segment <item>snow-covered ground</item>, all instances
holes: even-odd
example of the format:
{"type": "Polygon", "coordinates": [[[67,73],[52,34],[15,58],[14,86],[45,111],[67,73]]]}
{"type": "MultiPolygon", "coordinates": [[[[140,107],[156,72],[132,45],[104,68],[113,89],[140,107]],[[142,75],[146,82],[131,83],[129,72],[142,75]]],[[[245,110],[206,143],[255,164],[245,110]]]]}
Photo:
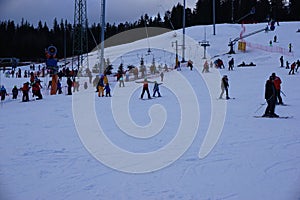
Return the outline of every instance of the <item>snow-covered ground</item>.
{"type": "MultiPolygon", "coordinates": [[[[298,121],[300,116],[299,73],[288,75],[288,70],[280,67],[279,59],[281,55],[291,63],[300,58],[300,33],[295,32],[300,28],[300,22],[282,23],[269,33],[261,32],[246,38],[246,43],[259,44],[260,49],[247,47],[246,52],[239,52],[235,44],[236,54],[224,54],[229,51],[228,42],[241,34],[241,25],[224,24],[216,26],[216,35],[212,35],[212,26],[199,26],[186,29],[187,36],[186,59],[193,60],[195,68],[191,71],[185,67],[180,71],[165,72],[163,83],[160,87],[162,97],[149,100],[139,100],[142,84],[133,82],[125,82],[124,88],[118,86],[111,76],[110,80],[113,97],[98,97],[91,84],[86,91],[82,87],[87,78],[80,77],[80,92],[75,92],[73,96],[60,95],[50,96],[44,86],[43,92],[44,100],[20,103],[21,95],[15,100],[11,100],[11,95],[1,102],[0,115],[0,199],[7,200],[42,199],[87,199],[91,200],[105,199],[152,199],[241,200],[293,200],[300,199],[300,138],[298,121]],[[281,116],[293,116],[288,119],[274,119],[254,118],[255,115],[262,115],[265,109],[264,90],[265,82],[274,71],[282,80],[283,101],[288,106],[276,106],[276,113],[281,116]],[[201,73],[203,66],[203,48],[197,43],[203,40],[205,29],[210,46],[207,50],[207,60],[221,58],[227,69],[218,69],[211,68],[209,73],[201,73]],[[220,78],[225,74],[229,76],[229,96],[236,98],[227,101],[218,99],[220,92],[220,78]],[[277,47],[287,49],[290,42],[293,46],[291,55],[285,52],[270,52],[277,47]],[[256,63],[256,67],[235,67],[243,61],[256,63]],[[233,57],[235,61],[234,71],[228,71],[228,61],[233,57]],[[269,48],[269,41],[273,39],[276,34],[279,41],[269,48]],[[260,50],[262,46],[268,51],[260,50]]],[[[130,64],[138,65],[142,55],[148,68],[154,57],[157,64],[173,66],[176,39],[181,50],[182,39],[178,30],[176,38],[173,31],[162,35],[120,46],[106,49],[106,55],[113,62],[115,70],[122,61],[125,67],[130,64]],[[147,56],[147,50],[150,46],[153,51],[147,56]]],[[[1,72],[1,85],[4,85],[9,93],[14,85],[20,86],[29,79],[5,78],[1,72]]],[[[245,34],[264,28],[267,24],[247,24],[245,34]]],[[[97,53],[93,52],[89,61],[92,67],[96,62],[97,53]]],[[[149,80],[161,82],[160,76],[149,76],[149,80]]],[[[49,78],[41,79],[47,84],[49,78]]],[[[66,86],[66,78],[61,82],[66,86]]],[[[150,84],[151,95],[153,85],[150,84]]]]}

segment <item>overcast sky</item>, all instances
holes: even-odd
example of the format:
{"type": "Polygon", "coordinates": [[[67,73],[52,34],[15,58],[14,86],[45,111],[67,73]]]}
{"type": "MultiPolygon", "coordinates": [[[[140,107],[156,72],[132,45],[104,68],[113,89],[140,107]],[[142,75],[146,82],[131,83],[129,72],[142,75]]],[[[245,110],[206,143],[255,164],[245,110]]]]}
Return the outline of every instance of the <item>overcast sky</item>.
{"type": "MultiPolygon", "coordinates": [[[[20,24],[22,17],[31,24],[36,27],[39,21],[46,22],[49,28],[52,28],[54,18],[56,18],[60,24],[60,19],[67,19],[69,23],[73,23],[74,14],[75,0],[0,0],[0,21],[9,20],[13,20],[16,24],[20,24]]],[[[125,21],[133,22],[139,19],[142,15],[146,13],[151,16],[160,13],[162,17],[166,10],[171,10],[171,8],[179,2],[183,5],[183,0],[106,0],[106,21],[110,23],[114,23],[127,22],[125,21]]],[[[88,20],[89,24],[100,22],[100,4],[101,0],[87,0],[87,6],[88,20]]],[[[197,0],[186,0],[187,7],[194,8],[197,0]]]]}

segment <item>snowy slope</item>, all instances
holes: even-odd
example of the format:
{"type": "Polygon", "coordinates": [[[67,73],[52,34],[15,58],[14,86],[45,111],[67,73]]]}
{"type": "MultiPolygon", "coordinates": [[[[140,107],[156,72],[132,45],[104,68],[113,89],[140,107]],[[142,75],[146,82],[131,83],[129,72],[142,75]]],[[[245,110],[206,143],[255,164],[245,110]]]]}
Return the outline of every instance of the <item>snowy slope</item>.
{"type": "MultiPolygon", "coordinates": [[[[183,66],[181,71],[166,72],[160,91],[163,97],[150,100],[139,100],[142,84],[133,82],[125,82],[125,88],[119,88],[112,76],[110,80],[113,97],[98,97],[90,84],[88,90],[83,90],[82,85],[88,79],[80,77],[81,91],[71,96],[62,95],[50,96],[47,90],[43,90],[44,100],[20,103],[20,98],[14,102],[9,95],[1,104],[0,113],[0,199],[9,200],[42,199],[179,199],[214,200],[218,199],[247,200],[258,199],[287,200],[300,199],[300,140],[298,120],[300,115],[299,74],[288,75],[288,70],[279,67],[279,58],[282,54],[250,48],[245,52],[236,51],[234,55],[222,55],[229,51],[228,41],[239,36],[241,31],[240,25],[223,24],[216,27],[216,35],[212,35],[212,26],[198,26],[187,29],[187,39],[186,58],[195,61],[193,72],[183,66]],[[282,89],[287,96],[282,99],[289,106],[276,106],[276,113],[282,116],[294,116],[290,119],[257,119],[252,116],[263,114],[265,106],[258,110],[264,102],[264,84],[273,71],[283,80],[282,89]],[[197,44],[204,38],[204,27],[211,46],[208,49],[208,56],[221,55],[226,67],[232,56],[235,60],[235,64],[254,62],[256,67],[235,67],[234,71],[210,69],[210,73],[201,73],[203,64],[203,49],[197,44]],[[229,75],[229,95],[236,98],[228,101],[217,99],[220,92],[220,79],[223,74],[229,75]]],[[[149,67],[154,57],[158,64],[173,66],[174,60],[174,42],[181,44],[180,30],[174,38],[172,32],[133,43],[107,49],[106,54],[114,64],[115,70],[122,60],[125,67],[130,64],[138,65],[141,56],[145,57],[145,64],[149,67]],[[151,55],[145,55],[149,46],[153,49],[151,55]]],[[[279,42],[272,45],[288,49],[288,43],[293,43],[293,54],[283,56],[290,63],[300,58],[300,33],[295,33],[300,26],[300,22],[282,23],[272,32],[261,32],[244,40],[267,47],[276,33],[279,42]]],[[[5,78],[1,73],[1,82],[10,92],[14,84],[20,86],[26,79],[5,78]]],[[[265,24],[246,24],[246,34],[265,27],[265,24]]],[[[97,54],[93,52],[91,58],[91,64],[96,63],[97,54]]],[[[151,76],[150,80],[160,82],[160,78],[151,76]]],[[[149,84],[151,93],[153,84],[149,84]]],[[[66,85],[65,78],[62,84],[66,85]]],[[[45,78],[44,83],[50,78],[45,78]]]]}

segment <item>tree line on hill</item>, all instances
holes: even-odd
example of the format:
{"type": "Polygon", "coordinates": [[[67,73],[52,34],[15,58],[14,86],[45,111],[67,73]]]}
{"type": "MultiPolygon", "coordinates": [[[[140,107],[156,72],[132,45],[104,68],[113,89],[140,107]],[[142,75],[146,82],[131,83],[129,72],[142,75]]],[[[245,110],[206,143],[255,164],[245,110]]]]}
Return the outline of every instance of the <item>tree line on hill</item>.
{"type": "MultiPolygon", "coordinates": [[[[23,61],[42,61],[45,57],[44,49],[51,45],[57,46],[58,51],[57,58],[70,57],[73,53],[72,49],[73,41],[73,25],[66,20],[61,19],[60,24],[55,17],[53,23],[53,27],[49,28],[47,24],[39,21],[36,28],[31,24],[23,19],[19,25],[12,21],[4,21],[0,22],[0,57],[15,57],[19,58],[23,61]]],[[[215,23],[249,23],[266,22],[272,19],[278,21],[300,21],[300,17],[299,13],[300,7],[300,0],[292,0],[288,1],[280,0],[215,0],[215,12],[216,14],[215,23]]],[[[171,9],[165,12],[163,17],[158,13],[156,17],[151,17],[147,14],[142,15],[136,22],[128,22],[116,24],[107,23],[105,29],[105,39],[124,31],[144,27],[159,27],[171,29],[180,29],[183,25],[182,21],[183,13],[183,5],[179,3],[171,9]]],[[[207,25],[213,23],[213,0],[198,0],[194,9],[186,8],[185,12],[186,16],[186,27],[198,25],[207,25]]],[[[94,23],[88,27],[88,51],[93,50],[100,39],[101,29],[100,23],[96,24],[94,23]]]]}

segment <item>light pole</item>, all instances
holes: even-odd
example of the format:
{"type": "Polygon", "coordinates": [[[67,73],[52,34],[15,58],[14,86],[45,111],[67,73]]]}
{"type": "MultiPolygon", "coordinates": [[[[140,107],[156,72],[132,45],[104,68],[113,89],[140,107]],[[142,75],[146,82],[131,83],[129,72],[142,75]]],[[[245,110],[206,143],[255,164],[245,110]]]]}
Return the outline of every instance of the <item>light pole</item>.
{"type": "Polygon", "coordinates": [[[101,58],[100,63],[100,68],[99,72],[100,74],[104,72],[104,39],[105,23],[105,0],[101,0],[101,20],[102,18],[101,23],[101,41],[100,39],[101,45],[101,53],[100,60],[101,58]]]}
{"type": "Polygon", "coordinates": [[[182,62],[185,62],[185,14],[186,0],[184,0],[183,7],[183,42],[182,49],[183,47],[182,52],[182,62]]]}
{"type": "Polygon", "coordinates": [[[216,35],[215,31],[216,33],[215,28],[215,0],[213,0],[213,35],[216,35]]]}

